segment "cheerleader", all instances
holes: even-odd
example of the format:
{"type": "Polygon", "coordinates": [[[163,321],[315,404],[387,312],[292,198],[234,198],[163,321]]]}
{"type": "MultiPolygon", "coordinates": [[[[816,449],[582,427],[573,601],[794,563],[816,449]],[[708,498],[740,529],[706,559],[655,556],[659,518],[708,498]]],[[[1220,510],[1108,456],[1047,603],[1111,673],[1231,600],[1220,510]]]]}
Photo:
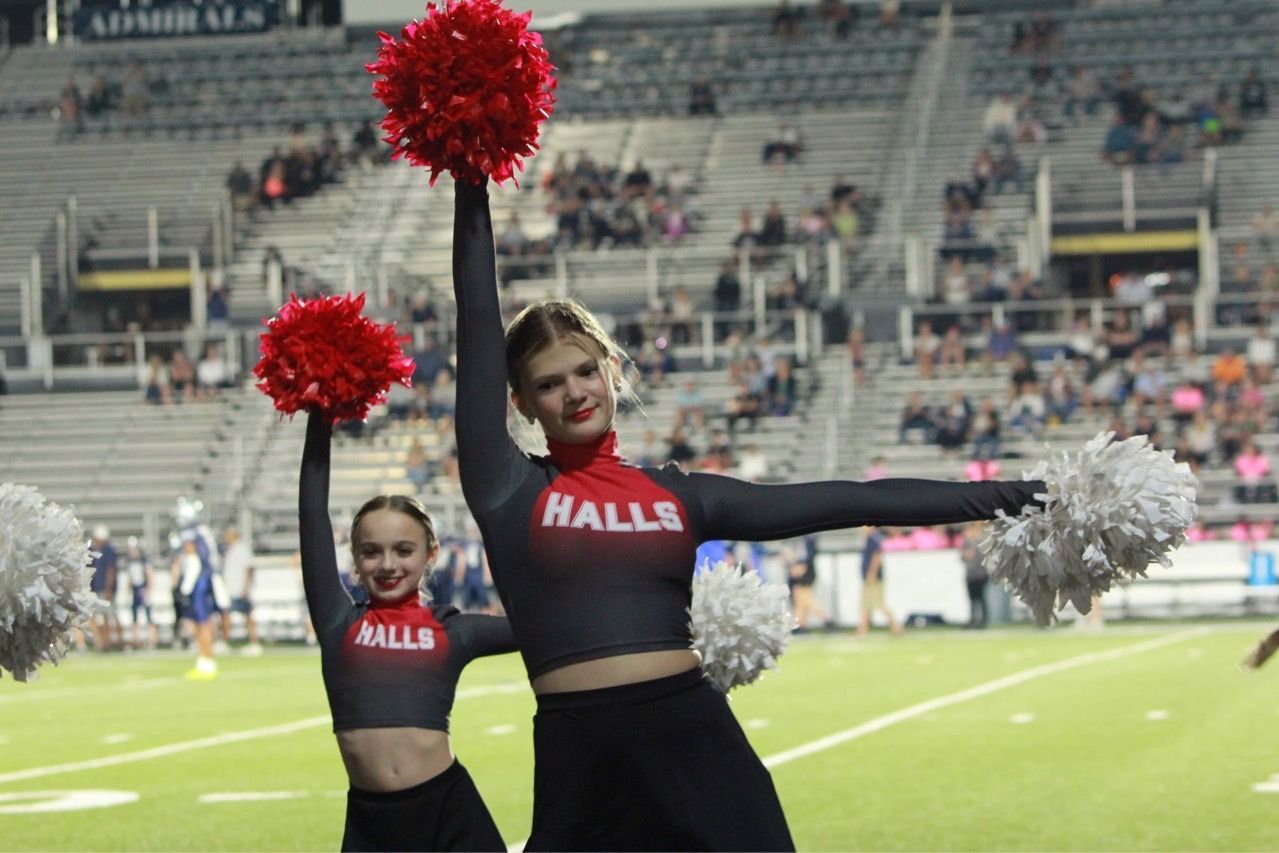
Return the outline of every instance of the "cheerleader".
{"type": "Polygon", "coordinates": [[[722,476],[632,466],[620,455],[613,423],[619,397],[625,394],[621,353],[591,313],[575,301],[553,300],[530,305],[503,332],[495,271],[494,242],[486,185],[456,182],[454,265],[458,342],[457,437],[462,491],[484,539],[495,584],[514,631],[537,699],[533,825],[527,849],[794,849],[771,777],[751,747],[721,693],[702,677],[687,618],[696,547],[705,540],[772,540],[867,524],[914,525],[952,523],[1019,513],[1045,485],[1038,481],[963,483],[884,479],[873,483],[833,482],[762,486],[722,476]],[[507,431],[508,400],[523,419],[541,426],[550,454],[535,458],[521,452],[507,431]]]}
{"type": "Polygon", "coordinates": [[[356,605],[340,580],[328,507],[331,431],[330,417],[313,411],[309,416],[299,487],[301,560],[305,597],[321,650],[322,670],[339,748],[350,783],[342,850],[503,850],[507,849],[471,777],[451,752],[448,723],[462,667],[477,657],[514,651],[511,629],[505,618],[460,613],[453,606],[424,604],[420,591],[438,555],[439,546],[432,522],[421,502],[405,496],[376,496],[357,511],[351,526],[351,548],[358,580],[369,602],[356,605]]]}

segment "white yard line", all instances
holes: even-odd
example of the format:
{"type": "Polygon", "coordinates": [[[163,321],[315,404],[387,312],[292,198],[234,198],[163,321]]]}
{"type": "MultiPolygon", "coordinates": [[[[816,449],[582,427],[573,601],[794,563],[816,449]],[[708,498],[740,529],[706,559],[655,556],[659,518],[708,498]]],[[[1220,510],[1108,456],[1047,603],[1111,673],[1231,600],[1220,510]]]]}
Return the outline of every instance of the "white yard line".
{"type": "Polygon", "coordinates": [[[764,758],[765,766],[771,768],[817,753],[940,709],[989,695],[1046,676],[1096,663],[1106,662],[1154,650],[1206,634],[1211,630],[1205,626],[1106,651],[1086,654],[1020,671],[964,690],[925,701],[873,719],[859,725],[764,758]]]}
{"type": "MultiPolygon", "coordinates": [[[[331,724],[331,715],[325,714],[288,723],[245,730],[185,741],[113,756],[22,770],[0,774],[0,784],[96,769],[164,757],[185,752],[256,739],[290,734],[331,724]]],[[[458,691],[456,699],[466,699],[489,695],[511,693],[529,689],[524,682],[469,688],[458,691]]]]}

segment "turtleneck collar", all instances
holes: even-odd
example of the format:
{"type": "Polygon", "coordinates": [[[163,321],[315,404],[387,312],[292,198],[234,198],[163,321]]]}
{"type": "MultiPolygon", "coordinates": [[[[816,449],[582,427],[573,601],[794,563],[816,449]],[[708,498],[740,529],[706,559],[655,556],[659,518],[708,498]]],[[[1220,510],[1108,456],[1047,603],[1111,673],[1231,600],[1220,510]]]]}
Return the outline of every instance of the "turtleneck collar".
{"type": "Polygon", "coordinates": [[[369,605],[371,610],[387,611],[402,610],[411,610],[424,606],[419,592],[415,590],[398,600],[387,602],[370,597],[369,605]]]}
{"type": "Polygon", "coordinates": [[[569,469],[584,468],[595,464],[608,463],[617,464],[623,460],[617,448],[617,436],[615,430],[609,429],[596,439],[583,444],[570,444],[547,438],[547,444],[550,458],[560,467],[569,469]]]}

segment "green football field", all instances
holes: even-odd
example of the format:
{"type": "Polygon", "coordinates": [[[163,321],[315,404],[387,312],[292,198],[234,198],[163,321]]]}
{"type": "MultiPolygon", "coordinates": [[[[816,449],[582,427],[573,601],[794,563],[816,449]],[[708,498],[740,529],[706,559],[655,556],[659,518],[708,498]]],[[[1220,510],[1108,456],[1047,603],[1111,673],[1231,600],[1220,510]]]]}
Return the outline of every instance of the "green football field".
{"type": "MultiPolygon", "coordinates": [[[[733,709],[774,776],[800,850],[1274,850],[1279,842],[1279,667],[1244,674],[1236,662],[1268,625],[1237,624],[1112,626],[1101,634],[1025,629],[983,633],[937,630],[860,641],[845,635],[798,637],[784,658],[782,670],[733,695],[733,709]]],[[[0,680],[0,850],[335,850],[341,838],[345,781],[328,723],[317,655],[312,650],[280,649],[257,659],[224,657],[221,678],[208,684],[183,681],[190,658],[172,653],[73,657],[29,685],[0,680]]],[[[531,809],[533,703],[516,656],[478,661],[465,674],[453,717],[454,747],[477,781],[509,843],[526,838],[531,809]]]]}

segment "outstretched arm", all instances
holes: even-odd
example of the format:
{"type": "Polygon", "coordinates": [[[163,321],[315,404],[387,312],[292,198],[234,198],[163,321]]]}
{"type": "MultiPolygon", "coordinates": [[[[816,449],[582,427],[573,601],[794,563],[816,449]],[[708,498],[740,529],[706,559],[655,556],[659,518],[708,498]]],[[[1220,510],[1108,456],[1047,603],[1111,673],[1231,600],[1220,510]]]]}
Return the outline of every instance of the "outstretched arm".
{"type": "Polygon", "coordinates": [[[455,617],[461,624],[470,658],[509,653],[518,650],[514,635],[507,617],[479,614],[462,614],[455,617]]]}
{"type": "Polygon", "coordinates": [[[898,478],[866,482],[830,481],[785,485],[760,485],[720,475],[694,473],[688,476],[700,496],[705,520],[704,537],[710,539],[761,541],[788,538],[828,530],[868,525],[913,526],[943,524],[994,518],[999,510],[1015,516],[1046,487],[1042,481],[1003,481],[968,483],[898,478]]]}
{"type": "Polygon", "coordinates": [[[461,181],[455,183],[455,213],[453,255],[454,292],[457,305],[457,386],[455,418],[461,485],[468,505],[475,512],[496,507],[508,498],[517,484],[517,466],[512,464],[521,453],[506,429],[507,408],[505,342],[498,293],[493,230],[486,184],[474,185],[461,181]]]}
{"type": "Polygon", "coordinates": [[[352,603],[341,583],[337,566],[333,532],[328,506],[331,446],[331,426],[327,416],[313,411],[309,415],[299,483],[299,527],[301,563],[305,595],[313,624],[321,632],[328,626],[339,624],[352,603]]]}

